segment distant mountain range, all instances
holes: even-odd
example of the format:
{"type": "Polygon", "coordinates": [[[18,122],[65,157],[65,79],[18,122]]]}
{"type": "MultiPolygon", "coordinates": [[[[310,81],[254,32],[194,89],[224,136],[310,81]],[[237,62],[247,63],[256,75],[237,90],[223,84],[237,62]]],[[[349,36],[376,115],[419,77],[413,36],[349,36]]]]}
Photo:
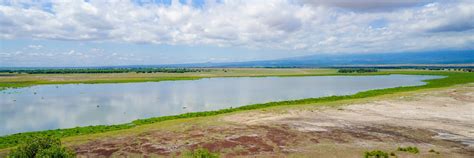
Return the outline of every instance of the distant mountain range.
{"type": "Polygon", "coordinates": [[[445,51],[427,52],[405,53],[393,53],[361,54],[326,54],[297,57],[273,60],[252,61],[244,62],[214,63],[179,64],[169,65],[165,65],[171,67],[328,67],[366,65],[417,65],[424,64],[428,65],[443,64],[474,64],[474,50],[467,50],[463,51],[445,51]]]}
{"type": "MultiPolygon", "coordinates": [[[[465,50],[461,51],[440,51],[422,52],[400,53],[383,53],[361,54],[322,54],[305,56],[272,60],[251,61],[243,62],[211,63],[172,64],[166,65],[136,65],[114,66],[84,67],[53,67],[56,68],[150,68],[154,67],[159,68],[168,67],[179,68],[190,67],[188,68],[207,67],[211,68],[214,67],[226,67],[230,68],[235,67],[342,67],[365,66],[375,66],[379,67],[388,66],[397,66],[401,65],[405,66],[436,65],[442,65],[446,64],[457,65],[461,65],[461,67],[474,67],[474,50],[465,50]]],[[[37,69],[43,67],[25,67],[5,68],[0,68],[1,69],[37,69]]]]}

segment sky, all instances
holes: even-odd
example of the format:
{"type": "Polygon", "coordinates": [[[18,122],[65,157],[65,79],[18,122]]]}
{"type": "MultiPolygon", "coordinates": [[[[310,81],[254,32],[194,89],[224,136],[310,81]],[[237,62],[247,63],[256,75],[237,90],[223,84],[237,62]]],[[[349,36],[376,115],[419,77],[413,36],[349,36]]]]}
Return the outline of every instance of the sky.
{"type": "Polygon", "coordinates": [[[474,50],[474,0],[142,0],[138,1],[112,0],[0,0],[0,67],[108,66],[117,65],[153,65],[210,62],[230,62],[275,59],[298,56],[322,54],[417,52],[440,50],[474,50]]]}

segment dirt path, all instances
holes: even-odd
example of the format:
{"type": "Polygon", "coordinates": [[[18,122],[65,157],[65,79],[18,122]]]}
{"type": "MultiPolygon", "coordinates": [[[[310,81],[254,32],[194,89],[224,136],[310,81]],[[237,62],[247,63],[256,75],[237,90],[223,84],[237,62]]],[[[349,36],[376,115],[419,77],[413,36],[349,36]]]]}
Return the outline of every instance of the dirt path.
{"type": "Polygon", "coordinates": [[[417,93],[362,103],[336,107],[307,106],[294,108],[285,108],[271,111],[259,110],[261,111],[244,112],[217,117],[218,125],[197,125],[188,122],[183,130],[151,130],[131,136],[114,137],[97,140],[73,147],[82,157],[137,156],[141,155],[150,156],[168,156],[179,155],[186,151],[200,147],[221,153],[221,156],[228,157],[240,156],[245,157],[252,156],[270,157],[268,156],[287,157],[362,157],[365,151],[378,150],[393,152],[399,157],[474,157],[474,84],[470,84],[447,89],[417,93]],[[419,148],[421,152],[417,154],[396,151],[397,147],[414,146],[419,148]],[[440,153],[427,152],[432,149],[440,153]]]}

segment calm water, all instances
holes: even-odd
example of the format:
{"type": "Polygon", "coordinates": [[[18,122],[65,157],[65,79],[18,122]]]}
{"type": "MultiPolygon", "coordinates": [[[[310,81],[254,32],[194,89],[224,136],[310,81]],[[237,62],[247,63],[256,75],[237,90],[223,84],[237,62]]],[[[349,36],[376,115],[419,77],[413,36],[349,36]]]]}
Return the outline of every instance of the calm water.
{"type": "Polygon", "coordinates": [[[20,132],[103,124],[115,124],[129,122],[136,119],[178,114],[189,112],[214,110],[257,103],[337,95],[346,95],[368,90],[404,86],[420,85],[425,84],[422,80],[440,78],[435,76],[387,75],[389,76],[328,76],[306,77],[273,77],[251,78],[246,77],[236,78],[214,78],[185,81],[171,81],[136,83],[104,84],[79,84],[57,85],[44,85],[25,88],[0,91],[0,136],[20,132]]]}

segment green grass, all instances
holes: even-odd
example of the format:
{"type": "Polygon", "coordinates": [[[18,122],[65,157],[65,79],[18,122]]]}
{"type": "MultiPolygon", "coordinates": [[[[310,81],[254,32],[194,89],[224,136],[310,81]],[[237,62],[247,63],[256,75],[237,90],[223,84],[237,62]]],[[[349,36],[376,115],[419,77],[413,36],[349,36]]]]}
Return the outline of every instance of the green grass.
{"type": "MultiPolygon", "coordinates": [[[[276,106],[305,104],[329,102],[341,100],[356,99],[376,96],[423,89],[430,88],[437,88],[446,87],[458,84],[462,84],[474,82],[474,73],[453,72],[433,71],[381,71],[381,72],[366,74],[352,74],[355,75],[380,75],[397,74],[420,75],[439,75],[446,76],[445,78],[426,80],[427,84],[420,86],[400,87],[367,91],[358,93],[353,95],[323,97],[319,98],[313,98],[265,103],[261,104],[255,104],[233,108],[212,111],[196,112],[182,114],[178,115],[157,117],[145,119],[136,120],[130,123],[114,125],[104,125],[80,127],[65,129],[50,130],[34,132],[28,132],[9,135],[0,137],[0,149],[15,146],[21,141],[32,137],[43,136],[51,136],[59,138],[105,132],[132,128],[137,126],[170,120],[186,118],[190,118],[210,116],[234,112],[264,108],[276,106]]],[[[346,74],[321,74],[324,75],[348,75],[346,74]]],[[[308,75],[296,75],[299,76],[309,76],[308,75]]],[[[309,75],[310,76],[315,76],[310,74],[309,75]]]]}
{"type": "Polygon", "coordinates": [[[45,81],[41,80],[31,81],[16,81],[4,82],[0,82],[0,90],[6,89],[9,88],[17,88],[28,87],[38,85],[59,84],[93,84],[114,83],[124,83],[145,82],[154,82],[165,81],[186,80],[191,80],[202,79],[199,77],[158,77],[160,78],[140,79],[126,79],[104,80],[97,80],[75,81],[45,81]]]}
{"type": "Polygon", "coordinates": [[[25,87],[37,85],[52,84],[84,84],[107,83],[117,83],[140,82],[152,82],[176,80],[190,80],[213,77],[234,77],[257,76],[271,76],[288,75],[311,74],[313,75],[318,74],[327,74],[336,73],[336,69],[208,69],[210,71],[182,73],[117,73],[95,74],[10,74],[0,73],[0,89],[25,87]]]}
{"type": "Polygon", "coordinates": [[[215,153],[213,153],[209,151],[208,150],[203,148],[198,148],[200,149],[196,149],[192,151],[190,151],[183,156],[185,158],[218,158],[220,157],[219,154],[215,153]]]}

